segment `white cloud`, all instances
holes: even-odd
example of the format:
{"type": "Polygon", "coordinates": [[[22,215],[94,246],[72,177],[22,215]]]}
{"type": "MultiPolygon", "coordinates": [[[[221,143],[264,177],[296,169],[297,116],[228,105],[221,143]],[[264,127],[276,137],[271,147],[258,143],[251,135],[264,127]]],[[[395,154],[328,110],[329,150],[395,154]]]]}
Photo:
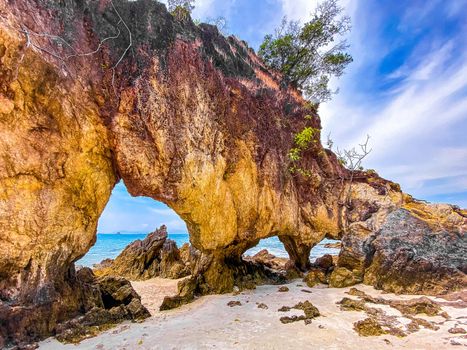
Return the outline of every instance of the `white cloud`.
{"type": "MultiPolygon", "coordinates": [[[[287,16],[288,19],[301,21],[302,22],[306,21],[310,19],[312,14],[316,8],[318,4],[322,2],[321,0],[279,0],[280,4],[281,3],[283,15],[287,16]]],[[[354,11],[356,0],[352,1],[348,0],[339,0],[339,6],[343,7],[346,14],[350,14],[354,11]]]]}
{"type": "MultiPolygon", "coordinates": [[[[208,18],[212,17],[214,18],[220,16],[229,17],[230,11],[235,4],[235,0],[195,0],[195,8],[193,12],[192,17],[196,19],[206,20],[208,18]]],[[[168,0],[157,0],[167,5],[168,0]]]]}
{"type": "Polygon", "coordinates": [[[467,132],[467,49],[461,36],[454,36],[441,45],[441,38],[431,38],[420,43],[402,66],[379,79],[387,84],[394,83],[394,88],[371,92],[362,92],[359,85],[371,78],[371,64],[376,60],[382,60],[389,49],[387,44],[374,37],[373,33],[366,28],[356,25],[351,38],[367,38],[366,51],[377,52],[372,57],[361,53],[361,47],[357,50],[353,50],[354,59],[359,62],[340,83],[344,86],[334,100],[320,107],[325,136],[330,130],[336,144],[346,147],[356,144],[364,139],[366,134],[370,134],[373,151],[367,161],[366,166],[374,168],[383,176],[401,183],[404,190],[417,196],[430,196],[467,191],[467,137],[461,131],[467,132]]]}
{"type": "Polygon", "coordinates": [[[283,14],[289,19],[294,20],[305,21],[309,19],[311,14],[315,9],[318,3],[318,0],[280,0],[282,8],[283,14]]]}

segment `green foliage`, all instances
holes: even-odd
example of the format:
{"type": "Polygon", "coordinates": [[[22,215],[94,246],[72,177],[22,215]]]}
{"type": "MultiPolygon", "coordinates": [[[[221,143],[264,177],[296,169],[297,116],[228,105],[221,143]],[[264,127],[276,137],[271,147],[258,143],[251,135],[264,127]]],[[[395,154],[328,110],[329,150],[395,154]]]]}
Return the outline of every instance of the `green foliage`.
{"type": "Polygon", "coordinates": [[[295,147],[290,150],[288,155],[291,161],[296,162],[294,161],[299,161],[301,158],[301,149],[295,147]]]}
{"type": "Polygon", "coordinates": [[[310,177],[312,176],[312,172],[309,170],[308,170],[301,168],[296,165],[292,165],[289,169],[290,173],[295,174],[299,174],[305,177],[310,177]]]}
{"type": "Polygon", "coordinates": [[[317,130],[313,128],[309,127],[305,127],[302,131],[296,134],[294,140],[296,145],[301,149],[305,149],[312,140],[317,130]]]}
{"type": "Polygon", "coordinates": [[[349,47],[344,39],[336,43],[337,37],[342,36],[350,30],[350,18],[346,16],[341,16],[342,10],[337,4],[337,0],[324,0],[317,8],[311,20],[302,26],[297,21],[289,21],[284,17],[281,26],[274,35],[266,35],[259,51],[260,56],[268,66],[281,72],[287,82],[302,90],[309,99],[320,102],[329,100],[333,93],[328,86],[331,77],[342,75],[347,65],[352,61],[352,57],[345,50],[349,47]]]}
{"type": "Polygon", "coordinates": [[[168,8],[169,12],[171,12],[173,16],[179,20],[185,20],[189,17],[193,10],[194,10],[195,6],[194,7],[195,0],[168,0],[168,8]]]}
{"type": "Polygon", "coordinates": [[[302,152],[308,148],[311,143],[317,143],[316,135],[320,130],[310,127],[306,127],[294,136],[294,141],[295,147],[291,148],[288,154],[289,158],[293,165],[288,170],[293,174],[297,173],[307,177],[311,176],[311,171],[303,169],[298,166],[299,160],[300,162],[302,152]]]}

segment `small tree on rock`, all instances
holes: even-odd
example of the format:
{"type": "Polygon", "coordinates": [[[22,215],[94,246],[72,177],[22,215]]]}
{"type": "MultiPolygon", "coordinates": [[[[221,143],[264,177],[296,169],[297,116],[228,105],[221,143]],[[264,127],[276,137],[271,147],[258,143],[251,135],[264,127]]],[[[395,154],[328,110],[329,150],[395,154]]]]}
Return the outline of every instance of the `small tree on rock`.
{"type": "Polygon", "coordinates": [[[296,21],[289,21],[284,17],[282,24],[275,34],[266,36],[259,50],[259,54],[267,65],[283,74],[286,82],[302,90],[306,97],[317,102],[321,102],[329,100],[333,94],[328,85],[331,77],[342,75],[347,65],[354,59],[345,51],[348,47],[346,40],[335,41],[351,29],[350,18],[346,16],[341,16],[343,9],[338,6],[337,0],[324,0],[316,9],[312,19],[302,26],[296,21]]]}

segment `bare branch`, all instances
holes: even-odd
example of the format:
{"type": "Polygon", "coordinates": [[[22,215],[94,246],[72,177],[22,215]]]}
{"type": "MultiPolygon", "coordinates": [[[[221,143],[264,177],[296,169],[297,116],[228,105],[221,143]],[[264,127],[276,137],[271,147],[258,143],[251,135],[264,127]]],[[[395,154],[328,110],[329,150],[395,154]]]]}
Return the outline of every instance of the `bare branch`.
{"type": "MultiPolygon", "coordinates": [[[[346,195],[344,199],[344,204],[349,205],[351,194],[352,184],[354,177],[356,171],[362,169],[362,164],[364,159],[371,153],[372,149],[369,149],[370,136],[367,135],[365,142],[361,144],[359,144],[360,150],[358,150],[354,147],[348,150],[344,149],[342,150],[337,147],[335,152],[341,164],[345,167],[350,171],[350,178],[346,180],[348,180],[348,189],[346,195]]],[[[341,185],[345,184],[344,183],[345,178],[341,176],[341,185]]]]}
{"type": "Polygon", "coordinates": [[[115,7],[113,1],[111,1],[111,4],[113,8],[120,20],[119,22],[123,23],[129,34],[129,44],[120,58],[117,62],[113,67],[112,69],[115,69],[120,63],[125,56],[129,49],[131,48],[132,44],[132,34],[130,30],[125,21],[124,21],[115,7]]]}
{"type": "MultiPolygon", "coordinates": [[[[66,70],[69,71],[66,63],[70,58],[79,57],[91,56],[98,53],[106,42],[110,40],[118,39],[121,34],[121,30],[117,27],[122,23],[128,32],[129,38],[129,43],[125,50],[111,69],[112,71],[112,84],[116,97],[117,95],[115,84],[115,77],[116,69],[122,61],[132,46],[133,42],[132,33],[128,26],[116,8],[112,0],[110,2],[112,7],[119,19],[118,23],[116,25],[117,29],[117,33],[102,39],[94,50],[87,52],[77,52],[71,44],[62,37],[48,33],[37,33],[23,25],[21,25],[21,29],[11,27],[7,22],[7,18],[2,15],[0,17],[5,20],[7,26],[25,35],[26,37],[26,43],[25,48],[31,47],[37,50],[45,53],[57,59],[66,70]],[[63,56],[54,51],[37,44],[33,39],[33,37],[42,38],[46,38],[54,42],[60,42],[74,53],[65,55],[63,56]]],[[[24,58],[24,51],[19,61],[18,69],[24,58]]],[[[16,75],[17,78],[18,71],[16,75]]]]}

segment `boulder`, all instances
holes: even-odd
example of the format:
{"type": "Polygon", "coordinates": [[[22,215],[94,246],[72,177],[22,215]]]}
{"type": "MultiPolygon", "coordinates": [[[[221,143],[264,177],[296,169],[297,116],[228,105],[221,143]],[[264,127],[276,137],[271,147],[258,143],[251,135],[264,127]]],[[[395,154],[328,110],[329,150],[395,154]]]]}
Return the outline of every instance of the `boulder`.
{"type": "Polygon", "coordinates": [[[344,267],[336,267],[330,275],[328,282],[330,287],[337,288],[342,288],[352,286],[362,281],[355,273],[348,269],[344,267]]]}
{"type": "Polygon", "coordinates": [[[274,270],[283,271],[287,270],[289,259],[285,258],[281,258],[269,253],[268,249],[263,249],[251,257],[247,256],[244,260],[256,262],[274,270]]]}
{"type": "Polygon", "coordinates": [[[318,284],[326,284],[328,283],[327,278],[325,272],[321,269],[316,268],[312,268],[304,278],[303,281],[306,282],[307,286],[309,287],[313,287],[318,284]]]}
{"type": "Polygon", "coordinates": [[[196,255],[194,252],[190,252],[190,248],[184,248],[183,258],[177,247],[175,242],[169,239],[166,226],[161,226],[159,229],[151,233],[143,240],[137,240],[128,245],[116,259],[112,261],[106,260],[99,265],[95,267],[94,272],[99,276],[110,275],[121,276],[133,280],[143,280],[156,277],[171,278],[176,279],[188,276],[192,272],[188,264],[192,264],[196,255]]]}
{"type": "Polygon", "coordinates": [[[414,203],[391,213],[370,243],[371,255],[368,256],[368,264],[364,273],[364,282],[386,291],[397,293],[438,295],[467,288],[467,236],[467,216],[461,215],[460,211],[454,207],[446,205],[430,205],[422,203],[414,203]]]}
{"type": "Polygon", "coordinates": [[[467,285],[467,259],[464,253],[467,249],[467,216],[465,212],[453,206],[438,204],[429,204],[408,198],[404,206],[385,215],[377,226],[371,231],[365,222],[360,222],[352,224],[348,234],[342,239],[342,248],[338,261],[338,267],[332,275],[330,284],[337,286],[344,275],[351,277],[351,271],[357,281],[362,281],[384,291],[397,293],[437,295],[465,289],[467,285]]]}
{"type": "MultiPolygon", "coordinates": [[[[129,281],[123,278],[109,276],[98,278],[94,277],[91,270],[87,268],[82,268],[78,273],[78,279],[84,278],[87,283],[91,283],[95,293],[92,297],[94,304],[86,313],[56,326],[56,336],[58,340],[67,343],[77,343],[84,339],[95,335],[100,332],[126,320],[137,321],[141,321],[151,316],[149,312],[141,303],[141,299],[132,287],[129,281]]],[[[91,299],[89,297],[85,300],[89,303],[91,299]]]]}
{"type": "Polygon", "coordinates": [[[314,266],[323,270],[326,272],[330,271],[335,265],[334,259],[332,255],[328,254],[324,255],[324,256],[317,258],[313,264],[313,266],[314,266]]]}

